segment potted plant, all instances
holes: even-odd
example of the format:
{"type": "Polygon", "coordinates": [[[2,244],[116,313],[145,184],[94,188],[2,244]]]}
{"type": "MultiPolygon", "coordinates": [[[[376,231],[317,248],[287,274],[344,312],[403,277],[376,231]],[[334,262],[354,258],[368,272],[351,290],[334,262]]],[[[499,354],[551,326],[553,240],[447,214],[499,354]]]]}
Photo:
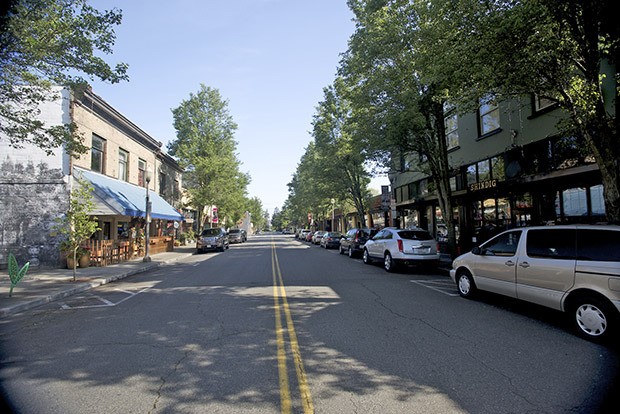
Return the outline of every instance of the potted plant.
{"type": "Polygon", "coordinates": [[[73,268],[73,281],[76,281],[76,269],[78,260],[85,250],[80,250],[82,245],[99,229],[96,218],[90,215],[94,208],[92,192],[93,190],[92,185],[85,180],[78,177],[74,176],[76,184],[71,192],[69,209],[63,217],[57,219],[57,223],[53,230],[65,236],[65,240],[61,244],[61,249],[67,256],[67,262],[68,268],[73,268]]]}

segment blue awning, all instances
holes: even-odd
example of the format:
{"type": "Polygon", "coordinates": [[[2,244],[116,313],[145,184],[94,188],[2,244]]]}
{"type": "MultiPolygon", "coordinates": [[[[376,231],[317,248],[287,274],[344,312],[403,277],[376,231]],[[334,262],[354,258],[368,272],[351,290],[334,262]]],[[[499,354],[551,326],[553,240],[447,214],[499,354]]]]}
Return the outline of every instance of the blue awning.
{"type": "MultiPolygon", "coordinates": [[[[105,203],[107,209],[114,211],[118,214],[127,216],[138,217],[145,217],[146,201],[146,188],[145,188],[112,178],[101,174],[75,167],[74,171],[78,177],[82,177],[90,182],[93,186],[95,195],[105,203]]],[[[151,218],[179,221],[184,221],[184,216],[177,211],[160,196],[155,191],[149,191],[149,198],[151,202],[151,218]]]]}

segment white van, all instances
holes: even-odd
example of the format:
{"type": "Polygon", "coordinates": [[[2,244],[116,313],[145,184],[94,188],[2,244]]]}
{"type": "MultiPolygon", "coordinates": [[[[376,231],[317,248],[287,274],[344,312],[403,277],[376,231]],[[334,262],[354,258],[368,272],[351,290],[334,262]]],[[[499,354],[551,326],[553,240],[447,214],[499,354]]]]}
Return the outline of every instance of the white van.
{"type": "Polygon", "coordinates": [[[517,228],[500,233],[480,246],[454,260],[450,274],[462,297],[471,298],[477,289],[501,294],[566,312],[570,314],[579,334],[589,339],[598,340],[609,336],[619,329],[620,315],[620,226],[578,225],[561,225],[555,226],[517,228]]]}

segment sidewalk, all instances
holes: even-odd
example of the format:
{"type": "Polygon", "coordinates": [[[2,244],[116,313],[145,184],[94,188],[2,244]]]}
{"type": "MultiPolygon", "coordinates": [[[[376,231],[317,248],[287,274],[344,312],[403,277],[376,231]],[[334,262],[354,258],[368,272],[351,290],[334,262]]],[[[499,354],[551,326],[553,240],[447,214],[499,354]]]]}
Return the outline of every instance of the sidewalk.
{"type": "Polygon", "coordinates": [[[195,251],[195,245],[175,247],[173,252],[160,253],[151,256],[152,262],[144,263],[141,258],[118,264],[102,267],[76,268],[76,281],[72,282],[73,278],[72,269],[51,269],[29,270],[26,275],[17,285],[13,291],[12,297],[9,297],[10,281],[7,271],[0,272],[0,318],[34,308],[53,301],[120,279],[147,271],[192,255],[195,251]]]}

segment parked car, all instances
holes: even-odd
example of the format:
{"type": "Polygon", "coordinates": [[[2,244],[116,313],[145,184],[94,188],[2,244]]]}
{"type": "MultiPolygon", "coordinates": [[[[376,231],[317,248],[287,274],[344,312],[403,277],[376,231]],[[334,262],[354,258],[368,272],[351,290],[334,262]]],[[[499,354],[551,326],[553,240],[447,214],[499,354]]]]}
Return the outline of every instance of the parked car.
{"type": "Polygon", "coordinates": [[[310,231],[309,229],[302,229],[299,231],[298,238],[299,240],[304,241],[306,240],[306,237],[310,231]]]}
{"type": "Polygon", "coordinates": [[[395,228],[385,228],[377,233],[376,235],[365,243],[363,253],[363,259],[364,263],[369,264],[376,260],[382,260],[385,270],[389,272],[394,272],[399,265],[422,265],[436,267],[438,266],[440,256],[437,249],[437,243],[430,233],[420,228],[397,229],[395,228]]]}
{"type": "Polygon", "coordinates": [[[326,232],[322,237],[320,241],[320,246],[325,248],[326,249],[332,248],[336,248],[340,246],[340,239],[342,238],[342,234],[339,232],[326,232]]]}
{"type": "Polygon", "coordinates": [[[197,239],[196,249],[197,247],[197,253],[199,253],[211,250],[218,250],[222,252],[229,248],[229,241],[228,236],[226,232],[223,228],[208,228],[203,230],[201,234],[197,239]]]}
{"type": "Polygon", "coordinates": [[[321,239],[326,232],[324,231],[317,231],[313,233],[311,242],[316,245],[320,244],[321,239]]]}
{"type": "Polygon", "coordinates": [[[568,313],[577,331],[581,336],[593,340],[602,340],[620,329],[620,226],[570,225],[527,227],[508,230],[492,238],[478,247],[454,260],[450,275],[462,297],[471,298],[479,290],[494,292],[568,313]]]}
{"type": "Polygon", "coordinates": [[[347,253],[349,257],[353,257],[362,253],[364,244],[379,231],[375,229],[365,228],[354,228],[349,230],[343,236],[340,242],[339,249],[340,254],[344,254],[347,253]]]}
{"type": "Polygon", "coordinates": [[[312,238],[314,234],[314,231],[310,231],[306,234],[305,239],[305,241],[308,242],[312,242],[312,238]]]}
{"type": "Polygon", "coordinates": [[[241,243],[245,242],[243,233],[241,229],[230,229],[228,232],[229,243],[241,243]]]}

